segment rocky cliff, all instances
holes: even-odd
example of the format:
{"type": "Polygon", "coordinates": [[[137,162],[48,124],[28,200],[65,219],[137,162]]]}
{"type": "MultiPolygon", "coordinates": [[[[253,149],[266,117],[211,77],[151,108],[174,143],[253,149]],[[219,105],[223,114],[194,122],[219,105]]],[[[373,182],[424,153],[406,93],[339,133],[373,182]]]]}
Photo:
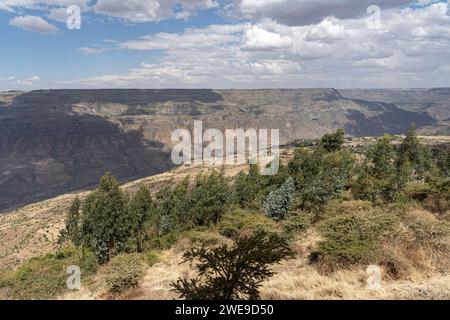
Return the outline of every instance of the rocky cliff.
{"type": "Polygon", "coordinates": [[[418,127],[429,127],[441,121],[440,113],[424,108],[401,108],[401,103],[392,103],[384,99],[375,99],[382,102],[370,101],[354,93],[346,92],[346,98],[335,89],[304,89],[300,90],[43,90],[24,93],[16,92],[0,94],[0,210],[28,203],[76,189],[92,186],[107,169],[122,180],[133,179],[164,171],[172,167],[170,159],[170,138],[172,131],[178,128],[192,128],[193,119],[202,120],[204,128],[230,129],[241,128],[255,128],[280,129],[281,142],[304,138],[317,137],[339,128],[344,128],[348,134],[356,136],[377,135],[387,132],[396,134],[405,132],[411,122],[415,122],[418,127]]]}

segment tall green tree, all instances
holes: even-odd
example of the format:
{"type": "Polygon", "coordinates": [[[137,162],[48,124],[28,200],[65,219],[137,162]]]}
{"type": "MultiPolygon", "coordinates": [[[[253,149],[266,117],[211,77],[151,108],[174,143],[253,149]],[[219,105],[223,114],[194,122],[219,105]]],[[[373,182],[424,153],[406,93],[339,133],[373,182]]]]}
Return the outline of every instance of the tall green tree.
{"type": "Polygon", "coordinates": [[[288,165],[289,174],[294,178],[296,187],[296,206],[309,210],[316,210],[331,199],[340,198],[343,192],[350,184],[354,162],[354,158],[351,153],[346,150],[342,150],[331,152],[325,152],[321,147],[312,151],[305,148],[297,149],[294,158],[288,165]]]}
{"type": "Polygon", "coordinates": [[[73,201],[69,209],[67,217],[65,221],[65,228],[61,232],[58,241],[59,243],[69,240],[76,246],[80,246],[81,242],[80,226],[81,222],[81,210],[80,212],[81,202],[77,196],[73,201]]]}
{"type": "Polygon", "coordinates": [[[160,224],[160,233],[165,234],[174,231],[180,232],[193,226],[193,218],[191,215],[191,201],[189,176],[179,183],[174,185],[169,184],[163,187],[156,195],[157,205],[161,221],[160,224]]]}
{"type": "Polygon", "coordinates": [[[396,166],[396,153],[392,143],[393,137],[386,133],[374,146],[369,149],[365,156],[364,162],[359,166],[357,178],[353,189],[354,193],[357,198],[366,199],[373,201],[380,199],[388,201],[392,200],[394,196],[404,185],[403,179],[398,175],[401,171],[402,177],[406,174],[402,173],[408,170],[407,163],[403,163],[401,168],[396,166]]]}
{"type": "Polygon", "coordinates": [[[145,185],[141,185],[137,191],[130,200],[128,207],[128,211],[131,218],[132,219],[131,232],[132,241],[135,247],[137,252],[143,252],[145,243],[148,240],[149,234],[148,230],[153,229],[156,235],[158,224],[158,219],[157,208],[150,192],[145,185]]]}
{"type": "Polygon", "coordinates": [[[201,226],[205,226],[219,222],[230,200],[230,189],[227,182],[224,177],[222,172],[213,171],[212,173],[206,176],[199,175],[196,179],[194,186],[191,192],[191,205],[190,216],[193,217],[195,224],[201,226]]]}
{"type": "Polygon", "coordinates": [[[411,178],[420,179],[425,178],[426,172],[431,169],[431,154],[427,147],[421,144],[416,134],[416,128],[415,124],[412,124],[398,151],[397,167],[401,167],[405,165],[408,161],[412,170],[411,174],[411,178]]]}
{"type": "Polygon", "coordinates": [[[243,208],[249,208],[255,206],[255,202],[262,188],[261,183],[262,178],[258,171],[257,165],[250,165],[248,175],[241,172],[236,176],[234,187],[234,200],[237,204],[243,208]]]}
{"type": "Polygon", "coordinates": [[[128,214],[126,206],[128,200],[126,195],[120,188],[118,181],[108,172],[101,178],[99,187],[87,197],[83,209],[83,215],[82,230],[83,242],[95,252],[100,263],[108,261],[114,256],[126,249],[126,243],[130,237],[131,233],[133,220],[128,214]]]}

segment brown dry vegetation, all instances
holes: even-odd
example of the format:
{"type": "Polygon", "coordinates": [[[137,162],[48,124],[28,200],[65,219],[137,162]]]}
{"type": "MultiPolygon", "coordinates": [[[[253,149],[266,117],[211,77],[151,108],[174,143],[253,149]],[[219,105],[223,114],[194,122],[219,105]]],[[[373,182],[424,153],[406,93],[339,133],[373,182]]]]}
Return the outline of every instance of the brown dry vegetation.
{"type": "MultiPolygon", "coordinates": [[[[261,293],[262,299],[450,299],[450,242],[447,222],[418,205],[411,204],[402,209],[386,206],[375,206],[365,201],[347,199],[341,203],[331,202],[324,207],[323,216],[325,220],[345,216],[359,217],[392,215],[396,219],[394,237],[381,243],[382,249],[376,261],[382,270],[382,289],[372,290],[367,288],[367,265],[361,264],[346,268],[311,263],[311,254],[317,251],[324,239],[320,231],[320,223],[294,236],[291,243],[295,253],[295,257],[273,267],[275,275],[263,283],[261,293]]],[[[224,236],[224,231],[238,225],[238,232],[246,232],[259,225],[267,227],[276,232],[282,232],[282,226],[260,215],[244,220],[234,221],[235,213],[228,213],[220,224],[210,229],[185,232],[173,247],[158,253],[159,261],[151,266],[146,266],[138,285],[120,294],[110,294],[104,284],[108,266],[101,266],[96,274],[83,283],[82,290],[66,292],[57,298],[62,299],[177,299],[177,295],[171,291],[171,283],[181,277],[193,277],[194,269],[187,263],[181,263],[183,252],[200,242],[215,244],[231,241],[224,236]]],[[[87,192],[68,194],[21,208],[0,217],[0,271],[7,268],[17,268],[24,260],[50,252],[55,249],[57,236],[62,227],[67,209],[75,196],[85,197],[87,192]]],[[[155,191],[166,181],[180,181],[187,176],[194,178],[198,173],[209,171],[213,168],[183,166],[168,172],[129,183],[123,186],[124,190],[135,191],[140,184],[145,184],[155,191]]],[[[246,166],[224,167],[225,177],[232,177],[241,171],[247,170],[246,166]]],[[[368,138],[347,142],[353,147],[370,145],[375,141],[368,138]]],[[[291,150],[284,150],[284,161],[292,155],[291,150]]],[[[0,288],[0,299],[4,292],[0,288]]],[[[441,216],[449,216],[449,211],[441,216]]]]}

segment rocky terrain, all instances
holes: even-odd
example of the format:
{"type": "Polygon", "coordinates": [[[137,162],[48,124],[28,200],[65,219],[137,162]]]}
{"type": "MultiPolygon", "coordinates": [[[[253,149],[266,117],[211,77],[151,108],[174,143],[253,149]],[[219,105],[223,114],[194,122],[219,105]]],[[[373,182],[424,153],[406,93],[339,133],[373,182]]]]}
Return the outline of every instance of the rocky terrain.
{"type": "Polygon", "coordinates": [[[166,171],[173,166],[170,157],[170,137],[173,130],[180,128],[192,128],[194,119],[202,120],[204,128],[230,129],[241,128],[266,128],[280,129],[280,138],[282,143],[304,138],[314,138],[343,127],[347,134],[353,136],[381,135],[385,132],[396,134],[405,132],[411,123],[415,122],[418,128],[437,134],[445,130],[449,114],[447,89],[426,90],[413,90],[396,94],[380,91],[348,91],[342,92],[332,89],[300,89],[296,90],[46,90],[27,92],[9,92],[0,94],[0,211],[41,200],[71,191],[91,187],[107,169],[123,181],[135,179],[166,171]]]}
{"type": "Polygon", "coordinates": [[[346,97],[352,99],[357,99],[386,102],[394,104],[405,110],[416,112],[426,112],[438,121],[431,126],[423,126],[420,131],[430,134],[450,135],[450,88],[435,88],[433,89],[382,89],[376,89],[340,90],[341,94],[346,97]]]}

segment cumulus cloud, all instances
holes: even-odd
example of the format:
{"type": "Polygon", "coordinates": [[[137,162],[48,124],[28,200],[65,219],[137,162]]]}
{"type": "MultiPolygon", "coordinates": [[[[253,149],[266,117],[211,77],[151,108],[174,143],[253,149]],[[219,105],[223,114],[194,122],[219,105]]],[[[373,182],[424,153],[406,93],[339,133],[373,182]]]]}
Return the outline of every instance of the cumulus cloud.
{"type": "Polygon", "coordinates": [[[42,18],[38,16],[27,15],[25,16],[18,16],[10,20],[9,23],[11,25],[28,31],[37,32],[43,34],[53,34],[57,32],[58,28],[54,25],[49,23],[42,18]]]}
{"type": "Polygon", "coordinates": [[[291,38],[288,36],[282,36],[277,33],[268,31],[258,26],[254,26],[245,32],[245,42],[242,48],[249,50],[268,50],[281,49],[291,47],[293,43],[291,38]]]}
{"type": "Polygon", "coordinates": [[[172,18],[179,19],[185,19],[194,14],[197,10],[210,9],[218,6],[215,0],[124,0],[120,1],[114,0],[98,0],[94,8],[97,13],[125,20],[133,23],[154,22],[172,18]]]}
{"type": "Polygon", "coordinates": [[[218,88],[243,87],[253,88],[266,87],[424,87],[448,85],[450,74],[450,62],[447,55],[450,50],[450,18],[447,14],[448,8],[447,3],[437,3],[421,8],[392,9],[383,11],[381,30],[367,28],[365,17],[349,19],[327,18],[316,24],[297,26],[289,26],[270,19],[263,19],[258,22],[208,26],[203,28],[190,28],[181,33],[159,33],[116,44],[119,49],[148,51],[161,50],[162,55],[157,62],[143,64],[122,74],[110,74],[102,76],[76,80],[70,83],[74,86],[99,87],[210,87],[218,88]]]}
{"type": "Polygon", "coordinates": [[[72,5],[77,5],[81,8],[87,8],[89,0],[2,0],[2,3],[0,3],[0,10],[16,11],[16,9],[24,9],[47,10],[54,7],[66,7],[72,5]]]}
{"type": "Polygon", "coordinates": [[[290,26],[298,26],[311,24],[320,22],[327,17],[333,17],[341,19],[354,18],[364,16],[369,5],[374,4],[378,5],[383,9],[388,9],[413,2],[410,0],[379,0],[375,2],[366,0],[266,0],[235,0],[236,4],[233,7],[236,13],[248,18],[257,19],[267,17],[290,26]]]}

